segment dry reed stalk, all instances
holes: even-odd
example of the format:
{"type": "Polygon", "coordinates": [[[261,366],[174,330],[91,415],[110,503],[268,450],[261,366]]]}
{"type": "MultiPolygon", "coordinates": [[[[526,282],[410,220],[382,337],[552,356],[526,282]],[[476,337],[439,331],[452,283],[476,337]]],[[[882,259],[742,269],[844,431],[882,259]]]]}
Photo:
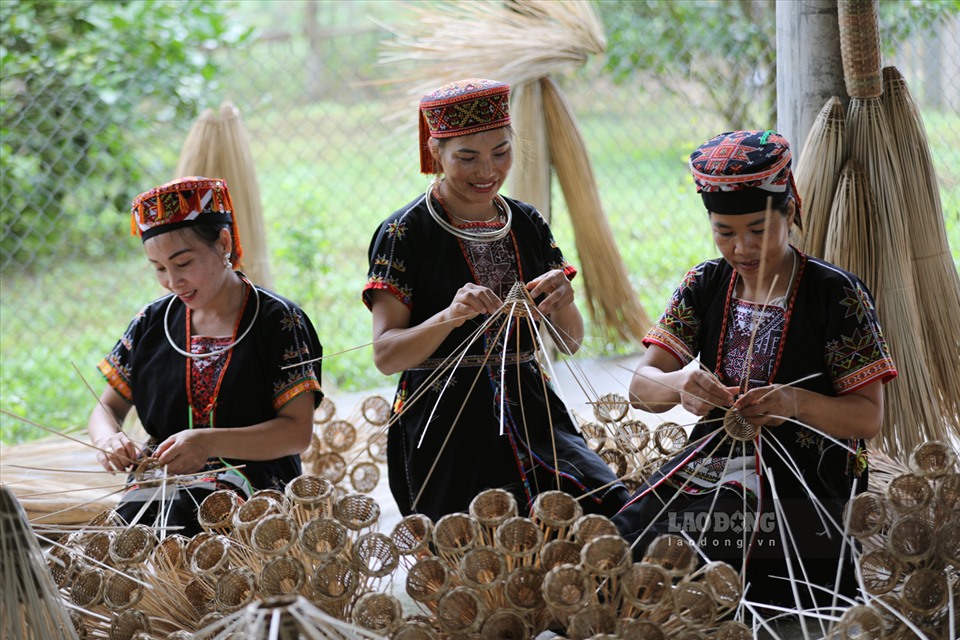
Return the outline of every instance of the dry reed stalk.
{"type": "Polygon", "coordinates": [[[795,171],[795,178],[803,206],[803,232],[801,241],[797,243],[799,248],[809,255],[823,258],[832,205],[844,159],[844,143],[845,115],[843,105],[837,97],[831,97],[822,108],[808,134],[795,171]]]}
{"type": "Polygon", "coordinates": [[[857,160],[862,166],[875,196],[875,217],[868,219],[861,213],[859,220],[876,232],[873,246],[857,248],[860,253],[873,253],[880,273],[872,279],[870,273],[857,273],[869,283],[871,279],[879,280],[879,288],[873,288],[877,303],[877,311],[899,373],[899,380],[885,388],[885,422],[877,441],[878,449],[891,451],[910,451],[919,443],[928,440],[944,439],[943,426],[945,422],[936,388],[931,378],[924,335],[916,328],[926,320],[919,314],[910,253],[910,239],[902,215],[906,205],[899,177],[901,168],[891,143],[893,135],[880,100],[852,98],[848,110],[847,132],[848,158],[857,160]]]}
{"type": "MultiPolygon", "coordinates": [[[[205,109],[194,123],[183,144],[175,171],[175,177],[190,176],[221,177],[216,174],[219,170],[217,154],[220,141],[220,127],[218,115],[211,109],[205,109]]],[[[228,184],[228,188],[232,189],[232,185],[228,184]]]]}
{"type": "Polygon", "coordinates": [[[511,88],[512,97],[511,112],[512,125],[518,133],[519,141],[510,178],[510,192],[513,197],[534,206],[549,223],[551,216],[551,167],[541,88],[539,81],[529,81],[511,88]]]}
{"type": "Polygon", "coordinates": [[[238,109],[231,102],[223,102],[220,107],[219,125],[220,129],[216,160],[217,177],[226,180],[236,210],[235,215],[244,250],[243,265],[244,272],[255,283],[270,289],[274,287],[269,262],[269,252],[266,240],[267,236],[263,216],[263,206],[254,162],[250,148],[249,140],[238,109]]]}
{"type": "Polygon", "coordinates": [[[911,95],[903,77],[895,67],[887,67],[882,70],[884,91],[883,102],[892,130],[896,132],[892,142],[899,160],[900,176],[904,190],[906,221],[910,234],[914,280],[923,331],[934,380],[937,384],[943,407],[944,429],[949,427],[955,437],[960,437],[960,310],[960,275],[953,260],[946,233],[937,177],[930,153],[928,139],[919,110],[911,95]]]}
{"type": "Polygon", "coordinates": [[[25,512],[5,485],[0,485],[0,557],[2,561],[0,571],[0,627],[4,638],[31,640],[77,639],[77,632],[58,591],[52,580],[38,543],[28,524],[25,512]]]}
{"type": "Polygon", "coordinates": [[[586,145],[570,106],[554,82],[544,77],[541,81],[551,155],[573,225],[587,293],[588,308],[595,321],[625,340],[641,340],[652,324],[636,297],[618,250],[615,239],[606,219],[586,145]]]}
{"type": "Polygon", "coordinates": [[[409,87],[411,95],[420,96],[453,79],[471,76],[497,78],[516,86],[555,73],[565,72],[583,65],[589,55],[602,53],[606,45],[603,28],[591,3],[578,0],[519,0],[508,4],[480,2],[447,2],[409,5],[409,19],[391,30],[396,38],[384,42],[380,63],[410,67],[412,71],[395,73],[392,81],[409,87]]]}

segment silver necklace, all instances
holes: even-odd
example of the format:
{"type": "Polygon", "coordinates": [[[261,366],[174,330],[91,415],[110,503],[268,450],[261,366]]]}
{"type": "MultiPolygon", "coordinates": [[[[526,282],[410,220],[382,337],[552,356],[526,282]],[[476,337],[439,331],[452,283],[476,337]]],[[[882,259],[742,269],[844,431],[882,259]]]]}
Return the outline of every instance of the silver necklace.
{"type": "Polygon", "coordinates": [[[260,298],[256,287],[241,276],[242,282],[250,286],[254,293],[256,303],[254,315],[249,325],[238,338],[229,344],[221,348],[205,353],[198,354],[186,351],[180,348],[173,340],[170,333],[168,317],[176,296],[172,295],[164,314],[164,327],[166,339],[172,348],[180,354],[188,358],[199,359],[207,358],[222,354],[230,350],[246,337],[254,325],[258,317],[260,306],[260,298]]]}
{"type": "MultiPolygon", "coordinates": [[[[443,229],[462,240],[484,242],[492,242],[504,238],[509,234],[512,223],[512,211],[507,202],[498,193],[494,197],[494,204],[502,211],[506,211],[506,220],[503,226],[493,229],[481,227],[463,229],[451,224],[438,212],[433,207],[432,200],[434,185],[432,182],[427,188],[425,195],[426,206],[431,216],[443,229]]],[[[501,215],[499,211],[495,217],[485,222],[492,222],[501,215]]]]}

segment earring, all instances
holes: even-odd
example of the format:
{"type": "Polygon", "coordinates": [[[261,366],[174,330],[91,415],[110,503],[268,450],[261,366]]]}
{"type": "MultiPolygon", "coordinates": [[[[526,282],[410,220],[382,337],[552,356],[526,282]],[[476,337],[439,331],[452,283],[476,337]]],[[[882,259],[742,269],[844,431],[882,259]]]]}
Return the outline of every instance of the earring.
{"type": "Polygon", "coordinates": [[[224,268],[229,270],[232,266],[230,260],[231,253],[227,251],[224,255],[224,268]]]}

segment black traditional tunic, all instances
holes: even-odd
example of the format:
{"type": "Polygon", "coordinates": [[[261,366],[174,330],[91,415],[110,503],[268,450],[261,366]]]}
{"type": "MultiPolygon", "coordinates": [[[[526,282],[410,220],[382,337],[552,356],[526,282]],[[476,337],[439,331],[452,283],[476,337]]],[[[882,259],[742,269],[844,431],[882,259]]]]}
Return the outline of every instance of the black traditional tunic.
{"type": "MultiPolygon", "coordinates": [[[[720,420],[724,412],[716,409],[694,427],[690,446],[646,481],[614,520],[624,537],[638,541],[634,551],[639,557],[657,534],[687,532],[711,559],[723,559],[738,567],[747,559],[747,581],[751,583],[751,600],[793,602],[789,582],[769,576],[787,577],[783,535],[793,538],[788,555],[801,558],[808,577],[804,578],[798,561],[793,563],[795,578],[833,588],[837,574],[844,506],[852,494],[866,489],[866,453],[861,440],[833,441],[793,421],[761,430],[761,438],[740,444],[725,436],[720,420]],[[780,502],[774,505],[771,476],[780,502]]],[[[664,312],[643,343],[664,348],[686,366],[698,355],[703,366],[717,373],[724,385],[753,387],[787,383],[828,396],[841,396],[878,380],[888,382],[897,374],[881,331],[870,292],[857,277],[823,261],[808,257],[795,250],[798,260],[796,277],[782,305],[765,306],[735,299],[736,272],[722,258],[702,263],[688,272],[664,312]],[[757,324],[750,361],[746,358],[751,335],[757,324]]],[[[853,589],[851,564],[844,562],[842,588],[853,589]]]]}
{"type": "MultiPolygon", "coordinates": [[[[322,398],[320,386],[320,361],[286,370],[281,367],[319,357],[322,353],[321,345],[310,320],[298,306],[274,293],[258,287],[259,309],[257,313],[257,297],[247,285],[240,319],[235,330],[237,337],[254,322],[248,334],[237,344],[222,355],[200,359],[186,358],[169,344],[164,328],[165,321],[174,342],[180,349],[194,353],[215,351],[223,340],[189,336],[188,309],[172,294],[150,303],[139,312],[108,356],[100,362],[99,369],[113,389],[136,406],[138,416],[154,445],[176,433],[189,428],[213,427],[218,429],[249,426],[275,418],[286,403],[302,393],[313,393],[316,407],[322,398]]],[[[227,465],[244,465],[238,472],[248,480],[247,489],[281,488],[302,472],[299,455],[290,455],[275,460],[259,461],[224,459],[211,461],[210,468],[222,468],[227,465]]]]}
{"type": "MultiPolygon", "coordinates": [[[[605,463],[590,450],[535,359],[536,343],[527,318],[502,318],[464,349],[470,337],[489,318],[483,315],[452,331],[426,362],[401,374],[393,410],[396,418],[388,433],[388,468],[391,490],[403,514],[418,512],[435,519],[452,512],[465,511],[475,495],[486,488],[504,488],[514,493],[522,511],[539,492],[556,489],[558,473],[562,489],[574,495],[605,487],[580,502],[585,512],[615,513],[628,494],[605,463]],[[444,370],[443,360],[450,355],[455,366],[444,370]],[[498,335],[509,323],[509,336],[498,335]]],[[[410,309],[412,328],[449,306],[459,289],[468,282],[490,287],[503,301],[516,281],[527,282],[552,269],[561,269],[571,279],[577,272],[567,263],[539,212],[527,204],[507,199],[513,213],[512,230],[505,238],[491,242],[464,241],[452,235],[433,221],[422,196],[386,219],[373,236],[369,251],[370,269],[362,298],[370,308],[374,289],[387,291],[410,309]]]]}

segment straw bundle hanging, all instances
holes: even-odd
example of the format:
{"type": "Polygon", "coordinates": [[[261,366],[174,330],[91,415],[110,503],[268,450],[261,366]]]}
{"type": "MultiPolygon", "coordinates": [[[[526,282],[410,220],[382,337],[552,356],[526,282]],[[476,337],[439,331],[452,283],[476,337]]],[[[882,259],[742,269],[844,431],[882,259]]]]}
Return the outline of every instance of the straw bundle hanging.
{"type": "MultiPolygon", "coordinates": [[[[590,2],[519,0],[509,3],[461,2],[411,6],[411,21],[394,31],[396,38],[383,44],[389,52],[380,57],[381,63],[411,65],[413,72],[396,74],[391,82],[406,85],[412,94],[420,95],[461,76],[493,77],[520,88],[520,113],[528,113],[537,97],[526,84],[540,82],[546,118],[548,153],[543,153],[543,145],[531,154],[530,162],[552,160],[570,212],[585,283],[584,287],[589,311],[596,322],[623,340],[641,340],[651,323],[636,298],[605,217],[584,142],[568,105],[563,100],[554,84],[545,84],[548,75],[582,65],[590,54],[601,53],[605,47],[604,31],[590,2]]],[[[523,180],[541,180],[529,176],[546,174],[542,166],[534,171],[525,166],[523,180]]],[[[546,193],[550,185],[533,186],[527,194],[541,198],[535,191],[546,193]]],[[[535,141],[541,139],[535,128],[535,141]]]]}
{"type": "Polygon", "coordinates": [[[838,4],[841,45],[846,83],[851,99],[847,115],[847,158],[859,161],[876,196],[877,216],[871,223],[877,228],[877,246],[872,248],[880,258],[879,274],[858,273],[868,284],[879,280],[880,286],[874,288],[879,316],[901,378],[886,390],[884,428],[875,443],[883,451],[909,450],[921,441],[943,437],[944,420],[926,362],[927,351],[923,335],[914,329],[921,321],[914,286],[909,237],[901,214],[906,204],[900,180],[900,162],[891,143],[893,136],[880,99],[882,87],[879,57],[879,31],[875,0],[841,0],[838,4]]]}
{"type": "MultiPolygon", "coordinates": [[[[176,176],[198,175],[218,178],[217,153],[220,141],[220,133],[219,120],[213,109],[205,109],[194,123],[184,142],[175,171],[176,176]]],[[[232,191],[232,186],[228,182],[228,186],[232,191]]]]}
{"type": "Polygon", "coordinates": [[[797,187],[803,201],[804,231],[798,247],[809,255],[823,258],[832,205],[844,159],[844,143],[845,115],[842,103],[837,97],[831,97],[819,113],[806,139],[795,173],[797,187]]]}
{"type": "Polygon", "coordinates": [[[588,302],[592,316],[625,340],[641,340],[652,323],[640,305],[632,288],[614,238],[604,215],[593,171],[584,141],[570,107],[554,82],[548,78],[541,79],[551,156],[570,212],[587,290],[591,292],[588,302]]]}
{"type": "Polygon", "coordinates": [[[883,71],[883,103],[892,128],[896,133],[892,141],[900,164],[900,177],[904,188],[906,223],[909,230],[914,280],[921,322],[934,381],[937,385],[943,408],[944,425],[960,438],[960,316],[960,277],[953,261],[946,233],[937,179],[929,149],[928,139],[920,114],[903,77],[895,67],[885,67],[883,71]]]}
{"type": "Polygon", "coordinates": [[[514,198],[533,205],[549,223],[551,216],[551,165],[541,87],[539,81],[528,81],[512,88],[511,117],[514,129],[519,132],[520,141],[510,176],[510,192],[514,198]]]}

